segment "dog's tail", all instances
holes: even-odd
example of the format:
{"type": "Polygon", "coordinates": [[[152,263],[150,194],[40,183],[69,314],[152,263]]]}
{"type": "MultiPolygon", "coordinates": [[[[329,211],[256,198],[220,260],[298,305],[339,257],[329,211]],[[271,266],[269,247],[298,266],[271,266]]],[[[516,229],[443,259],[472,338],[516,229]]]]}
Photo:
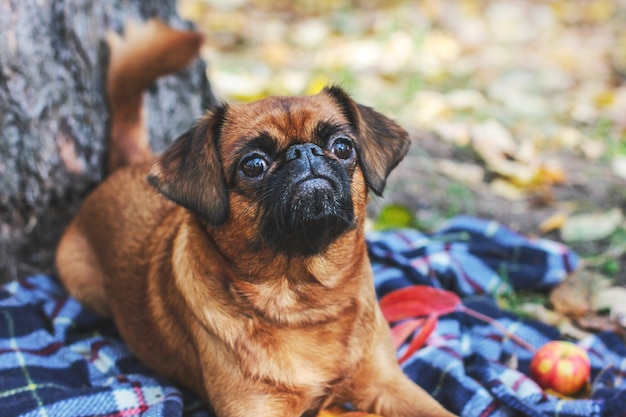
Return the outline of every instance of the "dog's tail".
{"type": "Polygon", "coordinates": [[[131,22],[125,26],[124,38],[113,32],[107,34],[110,56],[107,81],[107,97],[111,113],[111,125],[109,149],[106,164],[107,172],[110,173],[118,168],[131,164],[148,161],[152,158],[143,108],[143,95],[145,90],[161,76],[179,71],[189,64],[198,54],[202,41],[202,35],[195,32],[177,31],[154,19],[142,24],[131,22]]]}

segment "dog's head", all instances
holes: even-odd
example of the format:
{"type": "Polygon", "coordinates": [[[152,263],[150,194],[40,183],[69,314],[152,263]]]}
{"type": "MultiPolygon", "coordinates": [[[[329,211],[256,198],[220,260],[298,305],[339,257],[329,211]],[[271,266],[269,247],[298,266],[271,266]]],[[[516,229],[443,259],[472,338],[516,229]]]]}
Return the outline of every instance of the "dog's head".
{"type": "Polygon", "coordinates": [[[329,87],[313,97],[271,97],[254,103],[220,107],[208,113],[190,130],[177,139],[155,162],[147,179],[164,196],[194,212],[210,225],[217,227],[228,227],[255,246],[270,246],[289,255],[312,255],[322,251],[347,230],[354,229],[364,216],[367,186],[379,196],[383,191],[388,174],[406,154],[409,144],[408,134],[394,122],[370,108],[356,103],[339,87],[329,87]]]}

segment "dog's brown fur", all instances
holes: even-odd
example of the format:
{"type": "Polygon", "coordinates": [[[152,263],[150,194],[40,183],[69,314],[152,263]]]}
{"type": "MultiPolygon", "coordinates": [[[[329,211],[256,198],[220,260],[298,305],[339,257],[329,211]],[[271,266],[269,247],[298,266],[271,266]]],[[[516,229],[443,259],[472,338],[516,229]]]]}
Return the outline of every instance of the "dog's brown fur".
{"type": "Polygon", "coordinates": [[[201,40],[196,34],[176,32],[152,21],[129,32],[125,41],[110,35],[112,54],[108,83],[108,95],[113,115],[108,178],[88,197],[63,236],[56,258],[59,275],[71,294],[101,314],[111,314],[130,349],[149,367],[187,387],[209,402],[219,417],[312,415],[334,401],[350,401],[358,408],[390,416],[451,416],[435,400],[404,376],[398,366],[388,327],[377,306],[363,232],[367,187],[381,193],[388,173],[405,153],[409,142],[405,131],[383,116],[354,102],[338,88],[326,89],[316,96],[296,98],[270,98],[252,104],[223,107],[204,116],[192,130],[180,138],[152,164],[141,109],[142,91],[160,75],[182,68],[196,55],[201,40]],[[319,120],[352,126],[359,136],[359,163],[355,165],[350,187],[356,224],[314,256],[293,255],[259,243],[259,201],[251,201],[245,187],[236,190],[232,174],[238,148],[261,130],[277,139],[281,149],[310,138],[319,120]],[[171,59],[170,51],[184,51],[171,59]]]}

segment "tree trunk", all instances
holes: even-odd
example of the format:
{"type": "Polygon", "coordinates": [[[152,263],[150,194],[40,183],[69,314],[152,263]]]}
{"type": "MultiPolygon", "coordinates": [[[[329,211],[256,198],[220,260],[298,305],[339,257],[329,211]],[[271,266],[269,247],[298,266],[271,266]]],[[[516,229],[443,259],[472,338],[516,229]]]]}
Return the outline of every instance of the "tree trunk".
{"type": "MultiPolygon", "coordinates": [[[[61,234],[80,203],[90,189],[102,179],[104,158],[107,142],[109,114],[104,91],[108,52],[104,37],[107,30],[121,31],[125,22],[130,19],[141,20],[156,17],[176,28],[190,28],[176,15],[176,0],[48,0],[5,0],[0,3],[0,283],[29,274],[52,271],[54,250],[61,234]]],[[[199,59],[187,70],[175,76],[163,78],[151,89],[145,102],[148,114],[150,138],[153,149],[160,151],[178,135],[186,130],[204,109],[216,103],[205,75],[205,66],[199,59]]]]}

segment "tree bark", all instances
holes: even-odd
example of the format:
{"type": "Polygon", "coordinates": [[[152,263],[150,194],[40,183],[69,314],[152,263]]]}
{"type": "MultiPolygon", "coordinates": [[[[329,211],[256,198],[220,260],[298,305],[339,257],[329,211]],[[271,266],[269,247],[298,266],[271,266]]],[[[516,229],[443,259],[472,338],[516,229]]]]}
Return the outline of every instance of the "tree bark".
{"type": "MultiPolygon", "coordinates": [[[[0,5],[0,283],[31,274],[52,272],[54,251],[60,235],[85,195],[102,179],[104,158],[107,144],[109,113],[104,92],[108,50],[104,38],[107,29],[120,32],[128,19],[142,20],[155,16],[174,27],[189,29],[190,25],[184,22],[176,15],[176,0],[48,0],[1,0],[0,5]]],[[[163,78],[150,90],[145,102],[148,115],[150,138],[153,149],[159,151],[188,128],[204,109],[213,106],[216,102],[206,78],[204,64],[199,59],[188,69],[177,75],[163,78]]]]}

